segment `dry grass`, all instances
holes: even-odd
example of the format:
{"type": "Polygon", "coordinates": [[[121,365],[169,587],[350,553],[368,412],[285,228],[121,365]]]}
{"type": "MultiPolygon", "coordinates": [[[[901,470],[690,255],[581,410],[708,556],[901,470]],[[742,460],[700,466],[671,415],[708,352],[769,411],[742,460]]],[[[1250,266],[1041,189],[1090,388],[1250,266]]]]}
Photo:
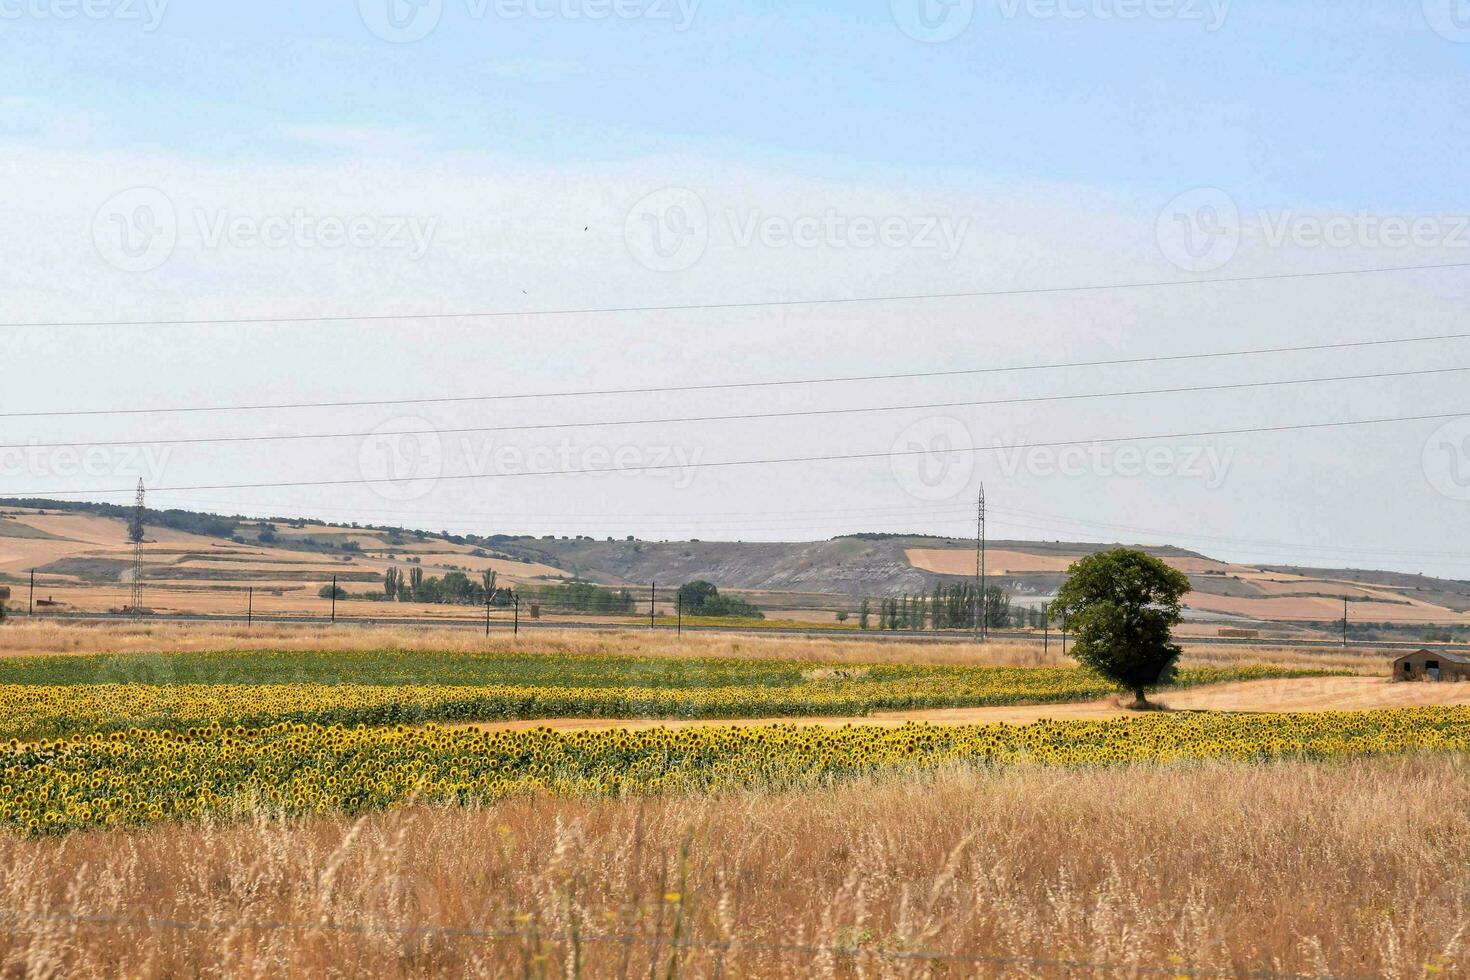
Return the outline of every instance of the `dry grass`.
{"type": "Polygon", "coordinates": [[[754,636],[746,634],[690,634],[678,639],[672,630],[654,631],[622,628],[565,630],[538,628],[514,637],[501,628],[487,637],[476,630],[448,628],[333,626],[281,624],[255,625],[70,623],[44,620],[33,624],[21,620],[0,629],[0,655],[235,650],[356,650],[389,648],[426,651],[540,651],[592,656],[608,654],[649,656],[781,659],[839,664],[856,663],[992,664],[1014,666],[1062,664],[1059,650],[1044,658],[1040,647],[1024,643],[992,643],[979,647],[970,644],[885,641],[823,636],[754,636]]]}
{"type": "MultiPolygon", "coordinates": [[[[974,645],[969,643],[877,640],[848,636],[758,636],[747,634],[691,634],[678,639],[672,632],[619,628],[600,630],[529,629],[516,638],[499,629],[488,638],[474,629],[451,628],[340,626],[280,624],[95,623],[19,620],[0,626],[0,656],[79,653],[180,652],[223,650],[357,650],[392,648],[429,651],[539,651],[584,655],[610,654],[685,657],[689,656],[796,660],[822,664],[904,663],[945,665],[1048,666],[1073,664],[1063,656],[1056,636],[1045,654],[1039,643],[1008,641],[974,645]]],[[[1281,646],[1226,646],[1183,642],[1186,666],[1233,666],[1262,663],[1298,668],[1347,669],[1369,674],[1383,674],[1390,655],[1369,649],[1343,651],[1281,646]]]]}
{"type": "Polygon", "coordinates": [[[1352,647],[1345,649],[1326,647],[1305,647],[1280,644],[1220,645],[1192,643],[1186,638],[1178,638],[1184,653],[1180,663],[1186,666],[1236,666],[1260,663],[1290,668],[1342,670],[1378,677],[1387,677],[1390,664],[1403,650],[1386,650],[1369,647],[1352,647]]]}
{"type": "Polygon", "coordinates": [[[245,976],[865,976],[1135,976],[1152,967],[1173,974],[1202,970],[1422,977],[1426,966],[1457,976],[1470,968],[1464,933],[1470,903],[1470,759],[1419,757],[1344,764],[1199,765],[1102,771],[954,772],[788,795],[759,793],[621,801],[527,797],[485,809],[405,810],[348,821],[164,827],[141,833],[89,833],[39,841],[0,836],[0,910],[12,917],[0,944],[6,975],[245,976]],[[907,959],[919,949],[996,960],[907,959]],[[58,910],[133,922],[53,919],[58,910]],[[516,935],[499,939],[434,930],[479,930],[516,935]],[[181,922],[216,923],[216,929],[183,928],[181,922]]]}

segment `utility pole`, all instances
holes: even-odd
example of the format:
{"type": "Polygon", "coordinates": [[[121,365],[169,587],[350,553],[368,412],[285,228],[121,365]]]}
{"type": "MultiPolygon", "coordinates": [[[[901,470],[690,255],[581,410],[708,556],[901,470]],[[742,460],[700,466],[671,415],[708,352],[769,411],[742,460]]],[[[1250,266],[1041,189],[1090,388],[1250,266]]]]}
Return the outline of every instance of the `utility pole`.
{"type": "Polygon", "coordinates": [[[682,638],[682,588],[676,595],[676,617],[677,627],[676,636],[682,638]]]}
{"type": "Polygon", "coordinates": [[[248,587],[247,594],[247,628],[253,624],[253,587],[248,587]]]}
{"type": "Polygon", "coordinates": [[[1348,598],[1344,595],[1343,602],[1342,641],[1342,646],[1346,648],[1348,641],[1348,598]]]}
{"type": "Polygon", "coordinates": [[[492,593],[487,590],[485,605],[485,634],[488,638],[490,634],[491,620],[491,601],[492,593]]]}
{"type": "Polygon", "coordinates": [[[1044,656],[1049,655],[1049,609],[1048,605],[1042,605],[1044,636],[1044,656]]]}
{"type": "Polygon", "coordinates": [[[34,602],[35,580],[35,571],[33,568],[30,572],[29,605],[28,610],[28,616],[34,616],[34,602]]]}
{"type": "Polygon", "coordinates": [[[514,613],[513,626],[513,636],[518,636],[519,616],[519,611],[520,601],[518,593],[512,593],[514,613]]]}
{"type": "Polygon", "coordinates": [[[976,562],[975,580],[977,592],[974,613],[974,638],[977,643],[984,637],[988,637],[985,554],[986,550],[986,507],[984,486],[982,482],[979,491],[977,505],[976,562]]]}
{"type": "Polygon", "coordinates": [[[331,599],[331,622],[335,623],[336,619],[335,614],[335,610],[337,595],[337,577],[335,574],[332,578],[331,599]]]}
{"type": "Polygon", "coordinates": [[[650,592],[650,606],[649,621],[650,629],[655,629],[655,611],[656,589],[656,581],[651,583],[650,592]]]}

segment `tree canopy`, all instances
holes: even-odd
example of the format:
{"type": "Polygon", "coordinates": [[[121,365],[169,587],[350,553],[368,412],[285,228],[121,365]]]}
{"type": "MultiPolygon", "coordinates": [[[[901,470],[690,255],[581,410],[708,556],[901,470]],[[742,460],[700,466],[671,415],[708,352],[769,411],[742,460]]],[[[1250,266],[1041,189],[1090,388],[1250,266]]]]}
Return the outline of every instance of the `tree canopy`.
{"type": "Polygon", "coordinates": [[[694,616],[764,618],[760,610],[752,604],[737,597],[720,595],[717,587],[708,581],[698,580],[682,585],[678,591],[678,598],[683,614],[694,616]]]}
{"type": "Polygon", "coordinates": [[[1147,704],[1144,689],[1171,681],[1180,648],[1172,642],[1172,629],[1181,619],[1181,598],[1192,588],[1187,577],[1153,556],[1131,549],[1116,549],[1091,555],[1073,564],[1054,606],[1076,640],[1070,652],[1077,660],[1133,691],[1139,707],[1147,704]]]}

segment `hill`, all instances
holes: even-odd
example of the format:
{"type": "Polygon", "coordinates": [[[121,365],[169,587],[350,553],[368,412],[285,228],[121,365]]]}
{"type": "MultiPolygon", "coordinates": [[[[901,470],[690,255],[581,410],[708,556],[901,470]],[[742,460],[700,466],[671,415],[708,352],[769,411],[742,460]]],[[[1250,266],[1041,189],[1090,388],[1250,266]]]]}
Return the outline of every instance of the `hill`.
{"type": "MultiPolygon", "coordinates": [[[[974,544],[970,540],[906,534],[863,534],[809,542],[640,541],[562,537],[476,536],[381,525],[369,526],[280,518],[267,520],[172,510],[146,512],[143,575],[151,611],[213,613],[321,614],[323,588],[334,580],[351,600],[382,599],[384,574],[390,569],[436,578],[457,574],[478,582],[485,571],[495,572],[499,587],[525,591],[585,582],[643,597],[652,582],[668,587],[701,578],[742,594],[783,618],[831,624],[839,611],[854,611],[862,598],[922,594],[975,576],[974,544]]],[[[1357,633],[1389,631],[1398,637],[1470,629],[1470,582],[1383,571],[1232,563],[1172,546],[1141,546],[1189,576],[1194,589],[1186,598],[1188,618],[1197,623],[1336,629],[1347,601],[1350,628],[1357,633]]],[[[25,585],[34,570],[38,597],[49,610],[101,612],[123,610],[130,600],[133,552],[126,535],[128,509],[110,505],[39,500],[0,500],[0,584],[25,585]]],[[[1038,606],[1055,593],[1073,560],[1116,544],[1002,540],[987,546],[987,574],[1021,606],[1038,606]]],[[[390,609],[394,617],[452,615],[442,604],[397,602],[390,609]]],[[[623,606],[593,606],[604,613],[623,606]]]]}

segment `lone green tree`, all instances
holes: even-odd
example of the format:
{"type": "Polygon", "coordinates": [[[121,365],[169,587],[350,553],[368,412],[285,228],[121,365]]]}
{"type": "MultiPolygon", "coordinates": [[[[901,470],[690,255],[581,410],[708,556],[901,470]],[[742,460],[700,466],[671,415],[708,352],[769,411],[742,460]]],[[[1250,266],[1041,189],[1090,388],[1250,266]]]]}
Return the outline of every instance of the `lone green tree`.
{"type": "Polygon", "coordinates": [[[1070,652],[1074,658],[1135,693],[1134,708],[1148,707],[1144,689],[1171,681],[1180,649],[1172,641],[1171,630],[1181,619],[1181,599],[1191,588],[1188,578],[1154,557],[1133,549],[1116,549],[1091,555],[1073,564],[1051,610],[1060,617],[1076,638],[1070,652]]]}
{"type": "Polygon", "coordinates": [[[706,605],[714,601],[719,595],[717,587],[704,579],[682,584],[678,589],[677,596],[682,605],[683,612],[688,615],[697,616],[704,613],[706,605]]]}

